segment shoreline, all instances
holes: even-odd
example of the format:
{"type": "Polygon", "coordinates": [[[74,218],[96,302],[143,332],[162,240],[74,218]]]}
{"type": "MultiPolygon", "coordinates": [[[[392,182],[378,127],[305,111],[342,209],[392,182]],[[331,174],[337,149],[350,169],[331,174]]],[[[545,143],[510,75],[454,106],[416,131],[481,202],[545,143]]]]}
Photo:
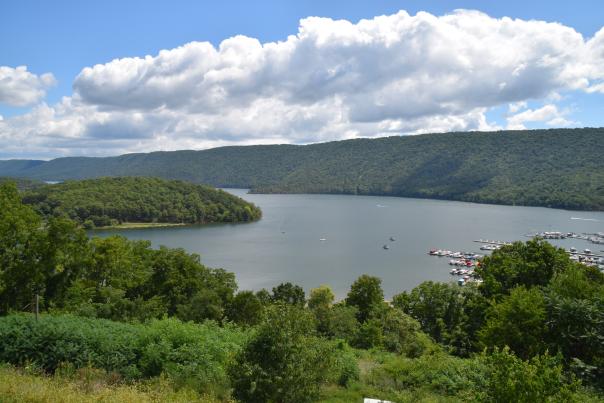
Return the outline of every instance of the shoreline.
{"type": "Polygon", "coordinates": [[[193,225],[195,224],[181,223],[152,223],[138,222],[140,223],[134,222],[126,222],[121,224],[115,225],[105,226],[92,228],[91,230],[95,230],[126,229],[136,229],[151,228],[172,227],[193,225]]]}

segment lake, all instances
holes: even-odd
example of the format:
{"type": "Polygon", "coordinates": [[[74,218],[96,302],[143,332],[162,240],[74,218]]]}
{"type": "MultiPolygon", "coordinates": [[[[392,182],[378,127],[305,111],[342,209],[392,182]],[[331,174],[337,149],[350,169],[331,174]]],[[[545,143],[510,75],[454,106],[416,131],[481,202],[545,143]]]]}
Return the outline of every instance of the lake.
{"type": "MultiPolygon", "coordinates": [[[[120,230],[94,231],[97,236],[121,234],[131,239],[149,239],[154,246],[182,247],[189,252],[201,254],[203,264],[235,272],[240,289],[271,288],[286,280],[303,286],[307,291],[322,284],[329,284],[339,298],[343,298],[356,278],[365,273],[381,277],[386,298],[404,290],[409,290],[426,280],[453,281],[457,278],[450,275],[449,259],[430,256],[426,253],[432,248],[481,253],[475,239],[510,241],[528,239],[525,234],[543,231],[582,232],[604,232],[604,212],[581,212],[532,207],[503,206],[419,199],[373,196],[323,195],[276,195],[248,194],[243,188],[226,190],[258,205],[263,210],[263,219],[254,223],[120,230]]],[[[568,239],[550,242],[566,247],[589,248],[596,253],[604,249],[604,245],[594,245],[582,240],[568,239]]]]}

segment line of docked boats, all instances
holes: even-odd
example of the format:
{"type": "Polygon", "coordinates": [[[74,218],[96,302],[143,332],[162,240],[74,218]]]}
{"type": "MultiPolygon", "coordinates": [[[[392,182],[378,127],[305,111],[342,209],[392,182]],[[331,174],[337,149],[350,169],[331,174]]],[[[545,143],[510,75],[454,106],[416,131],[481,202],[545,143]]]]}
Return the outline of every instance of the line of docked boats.
{"type": "Polygon", "coordinates": [[[572,232],[549,231],[545,231],[532,234],[527,234],[526,237],[539,237],[545,239],[565,239],[570,238],[588,241],[594,244],[604,244],[604,233],[600,232],[594,233],[584,233],[580,234],[572,232]]]}
{"type": "Polygon", "coordinates": [[[570,255],[570,259],[588,266],[598,267],[600,270],[604,270],[604,257],[596,255],[589,249],[585,249],[581,252],[577,251],[576,247],[571,247],[568,252],[570,255]]]}
{"type": "Polygon", "coordinates": [[[431,249],[428,253],[429,255],[434,256],[442,257],[461,258],[472,260],[476,260],[484,256],[473,253],[461,252],[456,252],[448,250],[435,249],[431,249]]]}
{"type": "Polygon", "coordinates": [[[473,253],[436,249],[431,249],[428,253],[429,255],[439,257],[447,257],[451,258],[448,263],[452,266],[456,266],[450,270],[450,274],[452,275],[461,276],[457,281],[457,283],[462,286],[471,282],[482,282],[473,269],[480,265],[479,259],[483,257],[483,255],[473,253]]]}
{"type": "Polygon", "coordinates": [[[504,245],[496,244],[485,244],[480,247],[480,250],[489,251],[494,251],[499,249],[504,245]]]}

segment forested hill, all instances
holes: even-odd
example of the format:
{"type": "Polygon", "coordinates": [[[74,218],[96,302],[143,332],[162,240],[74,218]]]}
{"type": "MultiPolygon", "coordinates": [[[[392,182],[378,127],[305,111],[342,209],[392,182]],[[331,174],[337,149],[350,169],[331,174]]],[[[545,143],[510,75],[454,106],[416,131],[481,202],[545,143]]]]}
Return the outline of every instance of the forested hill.
{"type": "Polygon", "coordinates": [[[157,152],[146,154],[132,154],[106,158],[61,158],[46,162],[32,161],[29,165],[22,161],[0,163],[0,174],[50,180],[76,179],[103,176],[155,176],[178,179],[224,187],[248,187],[258,192],[373,194],[447,199],[491,203],[542,206],[575,209],[604,210],[604,128],[599,128],[453,133],[350,140],[301,146],[285,145],[226,147],[200,151],[157,152]]]}
{"type": "Polygon", "coordinates": [[[46,185],[43,181],[32,179],[13,177],[8,176],[4,177],[0,176],[0,184],[7,182],[12,182],[16,185],[19,190],[28,190],[37,188],[46,185]]]}
{"type": "Polygon", "coordinates": [[[67,216],[88,227],[113,225],[126,222],[135,223],[203,223],[253,221],[260,218],[261,213],[259,208],[229,193],[206,186],[193,184],[175,180],[139,177],[115,177],[63,182],[58,184],[42,186],[23,193],[23,203],[32,205],[41,214],[47,216],[67,216]]]}

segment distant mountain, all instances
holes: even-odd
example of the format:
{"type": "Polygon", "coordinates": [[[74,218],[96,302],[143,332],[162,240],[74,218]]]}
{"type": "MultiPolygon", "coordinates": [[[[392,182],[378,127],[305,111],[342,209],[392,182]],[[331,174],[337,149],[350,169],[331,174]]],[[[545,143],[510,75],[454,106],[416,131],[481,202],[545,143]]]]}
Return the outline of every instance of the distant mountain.
{"type": "Polygon", "coordinates": [[[45,161],[39,160],[0,160],[0,176],[20,177],[20,172],[35,168],[35,167],[46,163],[45,161]]]}
{"type": "Polygon", "coordinates": [[[46,162],[34,161],[0,161],[0,174],[48,180],[78,179],[105,176],[155,176],[208,184],[219,187],[249,187],[254,192],[369,194],[446,199],[488,203],[540,206],[574,209],[604,210],[604,128],[599,128],[450,133],[349,140],[300,146],[280,145],[224,147],[199,151],[158,152],[103,158],[60,158],[46,162]]]}

